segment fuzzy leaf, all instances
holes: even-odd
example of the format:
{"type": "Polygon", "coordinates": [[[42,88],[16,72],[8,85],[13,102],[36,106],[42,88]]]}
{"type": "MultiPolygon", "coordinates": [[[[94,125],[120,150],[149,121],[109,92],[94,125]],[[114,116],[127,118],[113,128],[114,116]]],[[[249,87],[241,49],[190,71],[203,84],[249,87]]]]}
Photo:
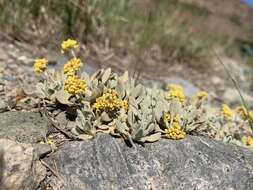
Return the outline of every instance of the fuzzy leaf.
{"type": "Polygon", "coordinates": [[[176,101],[172,101],[170,105],[170,113],[173,115],[182,115],[182,109],[181,105],[178,101],[174,100],[176,101]]]}
{"type": "Polygon", "coordinates": [[[145,142],[154,142],[158,141],[161,137],[161,133],[154,133],[156,134],[152,134],[152,135],[141,138],[139,141],[144,143],[145,142]]]}
{"type": "Polygon", "coordinates": [[[126,93],[122,84],[118,83],[118,84],[115,89],[117,92],[119,96],[119,98],[123,99],[125,97],[126,93]]]}
{"type": "Polygon", "coordinates": [[[111,119],[110,117],[106,112],[102,112],[101,117],[101,121],[107,122],[111,122],[112,121],[112,117],[111,119]]]}
{"type": "Polygon", "coordinates": [[[132,134],[133,139],[138,141],[140,139],[143,137],[143,129],[138,127],[136,127],[137,129],[138,130],[133,133],[132,134]]]}
{"type": "Polygon", "coordinates": [[[93,74],[91,77],[91,81],[93,81],[97,78],[99,77],[99,74],[100,76],[103,71],[103,69],[99,70],[98,70],[94,73],[93,74]]]}
{"type": "Polygon", "coordinates": [[[107,81],[110,77],[111,73],[111,69],[109,68],[107,69],[106,69],[102,76],[101,81],[102,79],[102,83],[106,83],[107,81]]]}
{"type": "Polygon", "coordinates": [[[40,82],[41,83],[37,83],[36,88],[37,92],[41,98],[44,98],[48,96],[48,92],[47,94],[45,87],[45,84],[40,82]]]}
{"type": "Polygon", "coordinates": [[[119,77],[119,83],[122,84],[128,81],[129,77],[128,71],[125,71],[123,75],[119,77]]]}
{"type": "Polygon", "coordinates": [[[91,82],[89,75],[85,72],[83,72],[81,76],[83,76],[80,78],[83,78],[87,84],[89,86],[90,86],[90,82],[91,82]]]}
{"type": "Polygon", "coordinates": [[[68,121],[67,124],[66,128],[69,130],[71,130],[76,127],[76,122],[72,121],[68,121]]]}
{"type": "Polygon", "coordinates": [[[84,140],[89,140],[93,138],[94,138],[94,136],[86,134],[82,134],[77,136],[79,137],[77,138],[84,140]]]}
{"type": "Polygon", "coordinates": [[[134,97],[136,100],[137,96],[138,98],[139,96],[142,92],[143,88],[144,87],[140,84],[136,86],[131,92],[130,96],[134,97]]]}
{"type": "Polygon", "coordinates": [[[108,125],[99,125],[96,127],[102,130],[106,130],[109,129],[110,126],[108,125]]]}
{"type": "Polygon", "coordinates": [[[109,80],[107,86],[109,88],[115,88],[116,87],[118,82],[116,81],[118,80],[112,79],[114,80],[109,80]]]}
{"type": "Polygon", "coordinates": [[[133,126],[134,124],[134,114],[132,110],[133,109],[129,109],[127,115],[128,113],[128,119],[127,120],[130,126],[133,126]]]}
{"type": "Polygon", "coordinates": [[[130,135],[128,131],[128,129],[126,125],[126,123],[123,123],[117,120],[116,120],[115,124],[116,122],[116,128],[119,132],[120,133],[124,135],[129,136],[130,135]]]}
{"type": "Polygon", "coordinates": [[[72,104],[69,100],[69,99],[71,96],[72,95],[68,93],[63,90],[59,90],[61,91],[57,91],[54,95],[55,97],[58,102],[64,105],[72,105],[72,104]]]}
{"type": "Polygon", "coordinates": [[[82,110],[77,110],[77,119],[76,117],[77,128],[75,129],[79,129],[84,133],[93,135],[95,132],[95,128],[91,122],[91,121],[93,117],[93,113],[88,111],[82,110]]]}

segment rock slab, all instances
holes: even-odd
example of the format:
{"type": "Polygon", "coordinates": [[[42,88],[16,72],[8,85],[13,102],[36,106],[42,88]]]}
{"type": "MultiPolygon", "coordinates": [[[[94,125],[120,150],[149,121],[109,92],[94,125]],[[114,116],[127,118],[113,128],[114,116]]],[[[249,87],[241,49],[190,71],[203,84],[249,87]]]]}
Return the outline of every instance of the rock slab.
{"type": "Polygon", "coordinates": [[[46,169],[41,165],[39,161],[35,161],[35,156],[33,147],[29,144],[25,144],[17,143],[13,141],[5,139],[0,139],[0,190],[34,190],[38,184],[44,177],[46,173],[46,169]]]}
{"type": "Polygon", "coordinates": [[[229,145],[206,138],[189,136],[185,140],[174,141],[163,139],[156,143],[148,144],[143,147],[136,144],[136,149],[128,147],[122,139],[117,139],[107,135],[100,135],[93,140],[85,142],[71,142],[64,145],[61,149],[44,160],[53,167],[53,162],[56,162],[58,172],[65,181],[61,184],[57,178],[52,179],[51,184],[63,190],[100,190],[109,189],[146,190],[154,189],[157,190],[240,190],[253,190],[253,152],[249,150],[233,145],[229,145]]]}
{"type": "Polygon", "coordinates": [[[45,137],[48,130],[48,124],[46,120],[41,117],[39,113],[27,112],[21,112],[17,111],[15,112],[5,112],[0,114],[0,138],[3,138],[12,140],[17,142],[26,143],[35,143],[45,137]]]}

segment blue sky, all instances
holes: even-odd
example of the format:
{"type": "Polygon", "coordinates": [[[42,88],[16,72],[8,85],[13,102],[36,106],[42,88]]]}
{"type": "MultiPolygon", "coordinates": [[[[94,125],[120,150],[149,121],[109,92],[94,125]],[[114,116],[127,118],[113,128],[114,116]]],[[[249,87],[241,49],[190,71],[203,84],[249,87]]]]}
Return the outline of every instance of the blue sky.
{"type": "Polygon", "coordinates": [[[242,0],[242,1],[251,5],[253,5],[253,0],[242,0]]]}

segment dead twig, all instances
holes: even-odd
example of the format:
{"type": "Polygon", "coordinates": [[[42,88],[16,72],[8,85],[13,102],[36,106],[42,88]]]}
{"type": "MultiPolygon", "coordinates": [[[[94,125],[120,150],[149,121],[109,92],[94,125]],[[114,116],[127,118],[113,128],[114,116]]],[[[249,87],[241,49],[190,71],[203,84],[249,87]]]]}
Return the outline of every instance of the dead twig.
{"type": "Polygon", "coordinates": [[[53,174],[54,175],[62,182],[64,182],[63,177],[59,175],[61,174],[58,173],[58,171],[56,171],[52,168],[45,162],[42,160],[40,160],[41,164],[51,171],[53,174]]]}
{"type": "MultiPolygon", "coordinates": [[[[46,107],[46,105],[44,101],[42,101],[43,105],[43,108],[41,109],[40,110],[41,115],[47,120],[50,125],[56,129],[61,133],[68,138],[72,140],[80,140],[80,138],[69,133],[62,128],[58,122],[56,124],[55,120],[54,122],[50,116],[49,117],[48,111],[46,107]]],[[[38,104],[40,105],[40,103],[38,104]]],[[[40,108],[40,106],[38,107],[40,108]]]]}

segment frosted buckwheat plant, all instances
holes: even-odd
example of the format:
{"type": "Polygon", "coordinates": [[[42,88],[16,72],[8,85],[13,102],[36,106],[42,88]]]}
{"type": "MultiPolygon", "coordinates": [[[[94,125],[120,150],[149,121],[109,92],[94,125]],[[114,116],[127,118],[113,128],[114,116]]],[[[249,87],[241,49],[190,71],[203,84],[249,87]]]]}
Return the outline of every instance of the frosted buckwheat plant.
{"type": "Polygon", "coordinates": [[[51,69],[47,69],[48,61],[46,58],[40,59],[36,59],[33,67],[35,72],[40,74],[40,81],[37,85],[38,108],[42,108],[47,111],[49,116],[56,118],[57,115],[62,113],[66,120],[69,120],[65,130],[71,133],[76,139],[83,140],[94,138],[97,133],[104,133],[123,138],[131,143],[135,143],[155,142],[162,138],[176,140],[185,139],[189,135],[207,136],[222,141],[229,143],[233,143],[253,149],[253,135],[250,129],[250,124],[253,120],[253,111],[248,111],[243,107],[238,107],[235,112],[226,104],[221,105],[221,107],[214,106],[208,101],[208,93],[204,91],[200,91],[193,97],[185,97],[183,87],[170,83],[168,91],[160,89],[146,87],[141,84],[136,83],[135,79],[129,78],[128,71],[122,75],[118,75],[109,68],[99,70],[91,75],[81,71],[82,63],[81,59],[77,57],[75,52],[79,45],[78,41],[71,39],[61,42],[61,52],[68,56],[68,60],[60,71],[55,71],[51,69]]]}

